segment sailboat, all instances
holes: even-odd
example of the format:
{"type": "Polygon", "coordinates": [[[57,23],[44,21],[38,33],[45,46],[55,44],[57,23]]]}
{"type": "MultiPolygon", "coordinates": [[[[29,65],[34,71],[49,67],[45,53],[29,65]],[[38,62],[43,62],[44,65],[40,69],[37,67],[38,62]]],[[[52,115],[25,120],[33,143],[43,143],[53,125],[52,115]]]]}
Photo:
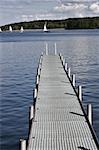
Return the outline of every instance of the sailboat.
{"type": "Polygon", "coordinates": [[[21,34],[24,30],[22,25],[20,31],[21,29],[21,34]]]}
{"type": "Polygon", "coordinates": [[[46,27],[47,23],[45,22],[43,31],[46,32],[48,32],[47,25],[46,27]]]}
{"type": "Polygon", "coordinates": [[[0,27],[0,32],[2,32],[2,29],[0,27]]]}
{"type": "Polygon", "coordinates": [[[9,31],[12,32],[12,28],[13,27],[9,26],[9,31]]]}

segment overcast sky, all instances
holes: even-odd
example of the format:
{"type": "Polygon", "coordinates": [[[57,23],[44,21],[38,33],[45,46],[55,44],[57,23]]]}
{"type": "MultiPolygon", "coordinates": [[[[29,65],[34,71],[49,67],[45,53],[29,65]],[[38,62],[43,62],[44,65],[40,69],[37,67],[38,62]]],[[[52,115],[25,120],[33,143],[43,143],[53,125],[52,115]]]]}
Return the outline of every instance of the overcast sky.
{"type": "Polygon", "coordinates": [[[43,19],[63,19],[77,17],[94,16],[99,16],[99,0],[0,0],[0,25],[17,22],[23,21],[27,21],[43,19]]]}

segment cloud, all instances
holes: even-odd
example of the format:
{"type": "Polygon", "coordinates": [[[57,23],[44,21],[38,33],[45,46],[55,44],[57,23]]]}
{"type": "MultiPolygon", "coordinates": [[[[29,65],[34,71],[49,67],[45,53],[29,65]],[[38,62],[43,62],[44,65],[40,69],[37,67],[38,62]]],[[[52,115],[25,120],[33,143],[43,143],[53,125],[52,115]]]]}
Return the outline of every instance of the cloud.
{"type": "Polygon", "coordinates": [[[62,12],[72,11],[79,10],[83,10],[87,8],[87,6],[83,4],[74,3],[76,4],[70,3],[65,4],[67,5],[62,4],[58,6],[54,7],[54,11],[64,13],[62,12]]]}
{"type": "Polygon", "coordinates": [[[99,2],[95,2],[97,3],[92,3],[89,8],[89,9],[95,13],[98,13],[99,15],[99,2]]]}
{"type": "Polygon", "coordinates": [[[63,19],[77,17],[85,17],[98,16],[99,14],[99,0],[0,0],[0,24],[6,24],[10,22],[14,22],[29,21],[33,20],[50,19],[63,19]]]}
{"type": "Polygon", "coordinates": [[[65,15],[65,14],[69,17],[85,17],[99,15],[99,2],[92,1],[90,0],[90,4],[89,2],[88,4],[89,1],[81,1],[83,0],[79,1],[78,0],[74,1],[73,0],[68,2],[64,1],[60,1],[62,2],[60,3],[56,6],[53,8],[54,13],[59,13],[57,14],[61,13],[61,15],[65,15]]]}
{"type": "Polygon", "coordinates": [[[36,20],[49,19],[53,19],[57,18],[56,15],[52,13],[48,13],[44,14],[45,13],[39,14],[40,13],[36,14],[38,13],[32,15],[28,15],[24,14],[26,15],[21,15],[22,22],[23,21],[27,21],[36,20]]]}
{"type": "Polygon", "coordinates": [[[80,13],[79,16],[81,18],[85,17],[84,16],[84,15],[80,13]]]}

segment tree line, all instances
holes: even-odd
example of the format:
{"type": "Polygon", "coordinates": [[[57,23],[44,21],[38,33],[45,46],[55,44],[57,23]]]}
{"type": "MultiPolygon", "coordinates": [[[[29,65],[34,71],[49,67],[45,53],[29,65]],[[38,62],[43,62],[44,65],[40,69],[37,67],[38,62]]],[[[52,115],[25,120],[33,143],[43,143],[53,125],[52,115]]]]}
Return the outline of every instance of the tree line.
{"type": "Polygon", "coordinates": [[[20,30],[20,29],[22,25],[24,29],[43,29],[44,23],[47,22],[47,28],[50,29],[58,28],[71,29],[94,29],[99,28],[99,17],[88,17],[84,18],[72,18],[61,20],[39,20],[35,21],[23,22],[10,24],[2,26],[1,25],[1,29],[5,31],[5,30],[9,30],[9,26],[12,26],[13,30],[20,30]]]}

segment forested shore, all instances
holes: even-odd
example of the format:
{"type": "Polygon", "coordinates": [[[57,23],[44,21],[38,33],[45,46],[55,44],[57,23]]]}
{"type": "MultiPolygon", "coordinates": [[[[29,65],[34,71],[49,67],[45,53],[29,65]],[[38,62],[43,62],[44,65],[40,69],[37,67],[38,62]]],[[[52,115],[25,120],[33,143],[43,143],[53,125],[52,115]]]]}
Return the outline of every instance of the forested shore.
{"type": "Polygon", "coordinates": [[[64,28],[65,29],[95,29],[99,28],[99,17],[88,17],[86,18],[72,18],[61,20],[40,20],[34,21],[24,22],[14,23],[2,26],[1,25],[1,29],[4,30],[2,31],[9,30],[9,26],[12,26],[13,30],[20,30],[20,29],[22,25],[24,29],[43,29],[45,21],[46,23],[47,21],[47,28],[50,29],[64,28]]]}

